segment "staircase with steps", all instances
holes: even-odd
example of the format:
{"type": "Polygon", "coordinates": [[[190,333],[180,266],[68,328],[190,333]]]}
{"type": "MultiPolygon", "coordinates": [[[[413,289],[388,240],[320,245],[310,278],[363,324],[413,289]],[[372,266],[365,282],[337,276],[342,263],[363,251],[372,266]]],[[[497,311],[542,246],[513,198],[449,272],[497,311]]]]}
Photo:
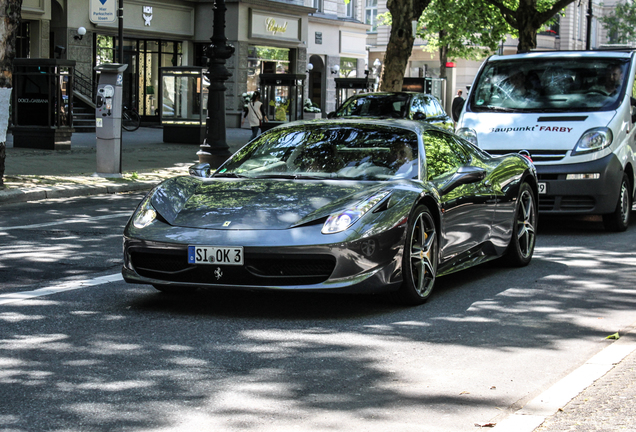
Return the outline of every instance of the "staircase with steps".
{"type": "Polygon", "coordinates": [[[74,79],[74,86],[73,95],[74,99],[73,108],[73,127],[76,132],[95,132],[95,113],[94,92],[94,86],[91,78],[75,70],[74,79]]]}

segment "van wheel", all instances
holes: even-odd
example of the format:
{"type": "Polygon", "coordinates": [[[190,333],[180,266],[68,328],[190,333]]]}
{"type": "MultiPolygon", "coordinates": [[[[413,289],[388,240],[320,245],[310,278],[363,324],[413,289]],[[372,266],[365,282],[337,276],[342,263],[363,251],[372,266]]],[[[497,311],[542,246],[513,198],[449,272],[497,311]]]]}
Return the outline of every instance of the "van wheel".
{"type": "Polygon", "coordinates": [[[632,208],[631,191],[628,176],[624,173],[620,188],[619,197],[616,207],[613,213],[603,215],[603,220],[604,226],[607,231],[618,232],[623,232],[629,227],[631,208],[632,208]]]}

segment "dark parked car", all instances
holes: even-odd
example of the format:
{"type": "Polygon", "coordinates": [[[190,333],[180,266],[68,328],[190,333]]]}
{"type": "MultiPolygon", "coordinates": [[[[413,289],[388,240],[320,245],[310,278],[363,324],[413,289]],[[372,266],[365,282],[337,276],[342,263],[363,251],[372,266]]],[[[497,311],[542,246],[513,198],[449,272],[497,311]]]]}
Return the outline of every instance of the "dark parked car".
{"type": "Polygon", "coordinates": [[[421,120],[433,125],[451,130],[455,129],[452,119],[444,110],[437,98],[432,95],[415,92],[377,92],[375,93],[361,93],[348,98],[335,112],[330,114],[329,118],[350,118],[363,117],[386,118],[395,118],[415,120],[421,120]]]}
{"type": "Polygon", "coordinates": [[[123,276],[127,282],[151,284],[160,291],[181,292],[202,287],[349,292],[360,293],[389,292],[404,304],[420,304],[431,294],[436,277],[501,257],[518,267],[530,263],[535,245],[537,179],[533,163],[518,154],[492,157],[450,132],[420,122],[405,120],[358,120],[338,119],[288,123],[264,133],[241,149],[210,175],[210,166],[202,163],[191,168],[191,176],[180,176],[162,182],[143,199],[125,228],[123,276]]]}

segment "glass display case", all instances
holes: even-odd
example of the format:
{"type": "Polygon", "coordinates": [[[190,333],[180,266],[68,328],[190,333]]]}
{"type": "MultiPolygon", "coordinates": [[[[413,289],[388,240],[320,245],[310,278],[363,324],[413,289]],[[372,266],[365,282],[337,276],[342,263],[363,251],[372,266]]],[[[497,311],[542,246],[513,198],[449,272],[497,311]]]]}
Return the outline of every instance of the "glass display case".
{"type": "Polygon", "coordinates": [[[12,106],[12,114],[14,147],[22,147],[55,150],[70,150],[73,127],[73,79],[76,62],[72,60],[48,59],[35,59],[15,59],[13,63],[14,68],[13,77],[14,86],[12,106]]]}
{"type": "Polygon", "coordinates": [[[359,93],[369,92],[372,91],[373,85],[373,81],[366,78],[335,78],[336,88],[336,109],[340,107],[343,102],[349,97],[359,93]]]}
{"type": "Polygon", "coordinates": [[[162,86],[159,96],[160,100],[160,120],[163,127],[163,141],[171,143],[184,143],[201,144],[205,138],[209,82],[206,75],[207,71],[204,67],[187,66],[189,67],[168,67],[160,68],[160,74],[162,86]]]}
{"type": "Polygon", "coordinates": [[[283,123],[303,119],[304,92],[304,88],[306,76],[302,74],[259,74],[260,86],[262,95],[261,100],[264,105],[265,112],[269,121],[263,123],[262,130],[264,131],[283,123]]]}

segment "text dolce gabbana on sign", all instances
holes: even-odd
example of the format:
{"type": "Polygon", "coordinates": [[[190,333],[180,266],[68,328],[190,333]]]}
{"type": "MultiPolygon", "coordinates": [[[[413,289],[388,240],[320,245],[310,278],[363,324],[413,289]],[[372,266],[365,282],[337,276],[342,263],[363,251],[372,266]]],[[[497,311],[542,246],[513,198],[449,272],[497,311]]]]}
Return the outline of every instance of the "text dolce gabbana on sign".
{"type": "Polygon", "coordinates": [[[569,133],[574,129],[570,127],[554,126],[540,126],[536,125],[534,126],[511,127],[503,128],[490,128],[490,133],[497,133],[520,132],[532,132],[536,131],[543,132],[562,132],[569,133]]]}

